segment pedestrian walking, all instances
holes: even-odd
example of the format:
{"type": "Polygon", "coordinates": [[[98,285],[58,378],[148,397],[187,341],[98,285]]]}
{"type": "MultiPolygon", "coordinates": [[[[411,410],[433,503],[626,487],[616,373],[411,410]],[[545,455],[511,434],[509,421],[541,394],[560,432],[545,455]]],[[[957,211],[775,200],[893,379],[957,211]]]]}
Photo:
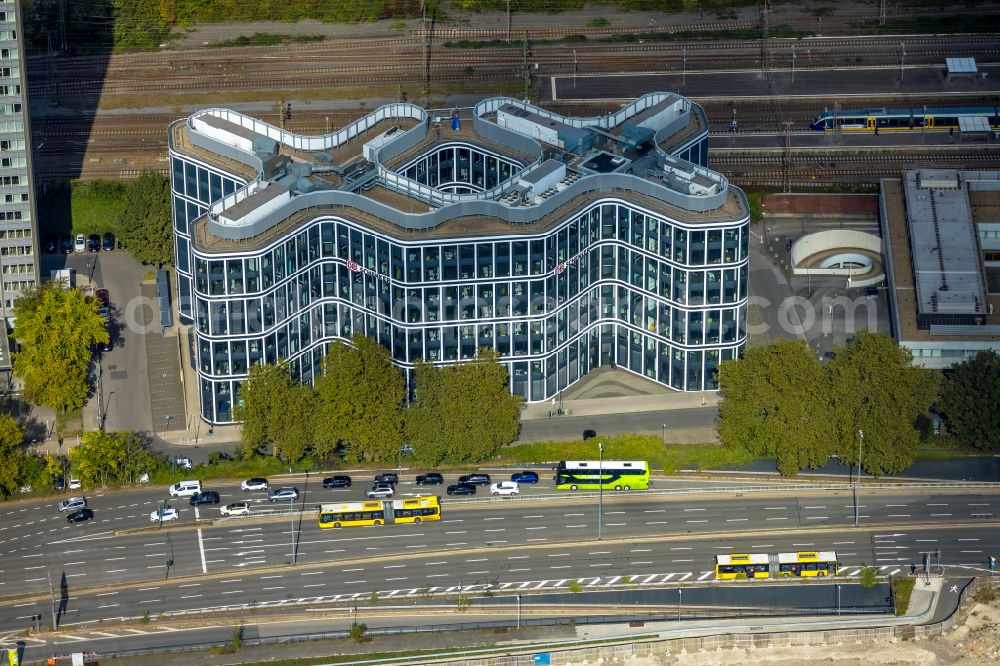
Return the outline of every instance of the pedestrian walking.
{"type": "Polygon", "coordinates": [[[916,565],[913,563],[911,563],[910,566],[911,575],[915,575],[916,573],[916,565]]]}

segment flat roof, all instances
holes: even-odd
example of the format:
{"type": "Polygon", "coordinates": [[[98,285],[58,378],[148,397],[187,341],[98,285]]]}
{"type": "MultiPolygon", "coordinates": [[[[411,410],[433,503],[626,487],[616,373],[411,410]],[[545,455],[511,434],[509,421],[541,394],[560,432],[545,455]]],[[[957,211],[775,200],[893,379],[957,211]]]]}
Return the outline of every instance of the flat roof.
{"type": "Polygon", "coordinates": [[[978,68],[974,57],[947,57],[946,64],[949,74],[974,74],[978,72],[978,68]]]}
{"type": "Polygon", "coordinates": [[[271,182],[265,186],[259,187],[254,193],[237,203],[226,208],[219,216],[232,220],[238,220],[251,213],[260,207],[280,196],[289,192],[287,188],[275,182],[271,182]]]}
{"type": "Polygon", "coordinates": [[[197,117],[201,121],[210,126],[253,141],[259,138],[264,138],[264,135],[253,131],[223,118],[210,114],[203,114],[197,117]]]}
{"type": "Polygon", "coordinates": [[[959,129],[961,133],[989,133],[991,129],[987,118],[983,116],[976,116],[972,117],[964,116],[958,117],[959,123],[959,129]]]}
{"type": "Polygon", "coordinates": [[[960,173],[947,170],[923,170],[907,172],[904,176],[904,193],[918,308],[918,313],[986,313],[986,292],[978,243],[978,233],[973,223],[968,196],[960,173]],[[938,186],[958,182],[955,188],[938,186]]]}
{"type": "Polygon", "coordinates": [[[518,177],[520,180],[533,185],[536,184],[545,178],[558,171],[565,168],[565,164],[557,160],[550,159],[543,162],[536,168],[518,177]]]}

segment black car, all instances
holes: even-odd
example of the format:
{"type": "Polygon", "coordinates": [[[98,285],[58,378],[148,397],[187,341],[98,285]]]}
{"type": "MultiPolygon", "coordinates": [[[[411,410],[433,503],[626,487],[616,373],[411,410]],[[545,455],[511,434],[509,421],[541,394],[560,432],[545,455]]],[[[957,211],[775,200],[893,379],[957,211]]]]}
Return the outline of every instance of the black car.
{"type": "Polygon", "coordinates": [[[485,473],[475,473],[461,476],[458,481],[460,485],[464,484],[479,485],[485,486],[491,484],[491,478],[489,474],[485,473]]]}
{"type": "Polygon", "coordinates": [[[72,524],[82,522],[93,519],[94,515],[93,510],[86,508],[82,508],[67,515],[67,522],[72,524]]]}
{"type": "Polygon", "coordinates": [[[398,474],[394,473],[378,473],[374,478],[375,484],[384,484],[394,486],[398,483],[398,474]]]}
{"type": "Polygon", "coordinates": [[[346,475],[337,475],[323,479],[323,488],[331,489],[334,488],[350,488],[352,483],[351,477],[346,475]]]}
{"type": "Polygon", "coordinates": [[[465,483],[460,483],[456,485],[451,485],[447,487],[447,495],[475,495],[477,491],[476,486],[465,483]]]}
{"type": "Polygon", "coordinates": [[[67,235],[62,238],[60,242],[61,251],[65,254],[71,254],[74,250],[74,239],[72,235],[67,235]]]}
{"type": "Polygon", "coordinates": [[[424,486],[425,485],[442,485],[444,481],[443,476],[439,473],[430,472],[426,474],[420,475],[416,477],[416,485],[424,486]]]}
{"type": "Polygon", "coordinates": [[[220,503],[220,497],[218,492],[214,491],[202,491],[191,496],[189,501],[191,506],[204,505],[202,504],[216,505],[220,503]]]}
{"type": "Polygon", "coordinates": [[[95,234],[91,234],[88,238],[87,248],[89,252],[95,253],[99,251],[101,247],[101,239],[99,235],[95,234]]]}
{"type": "Polygon", "coordinates": [[[583,441],[588,441],[588,440],[596,437],[597,435],[596,431],[591,429],[587,429],[583,431],[583,441]]]}
{"type": "Polygon", "coordinates": [[[102,247],[103,251],[113,251],[115,248],[115,238],[114,234],[110,232],[106,232],[103,236],[103,242],[102,247]]]}
{"type": "Polygon", "coordinates": [[[110,329],[106,328],[108,335],[108,341],[98,343],[98,348],[100,352],[105,353],[112,351],[113,347],[113,341],[114,337],[110,329]]]}

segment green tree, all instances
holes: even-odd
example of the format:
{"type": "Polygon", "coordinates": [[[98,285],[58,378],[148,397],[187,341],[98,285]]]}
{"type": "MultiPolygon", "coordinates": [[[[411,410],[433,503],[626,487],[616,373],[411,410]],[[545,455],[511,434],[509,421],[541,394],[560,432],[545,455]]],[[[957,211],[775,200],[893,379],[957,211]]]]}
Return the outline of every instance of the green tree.
{"type": "Polygon", "coordinates": [[[24,432],[18,421],[9,415],[0,413],[0,495],[7,496],[16,491],[22,484],[26,469],[25,455],[21,447],[24,437],[24,432]]]}
{"type": "Polygon", "coordinates": [[[83,407],[90,390],[88,380],[89,368],[95,344],[108,341],[109,337],[102,318],[97,314],[98,303],[78,289],[65,289],[58,284],[48,283],[15,300],[14,314],[16,318],[13,335],[20,342],[20,350],[14,356],[14,374],[23,379],[25,398],[34,403],[62,411],[83,407]]]}
{"type": "Polygon", "coordinates": [[[952,371],[943,381],[938,405],[948,419],[950,429],[962,445],[991,450],[1000,449],[1000,411],[997,407],[1000,402],[1000,355],[992,350],[978,352],[975,357],[953,366],[952,371]]]}
{"type": "Polygon", "coordinates": [[[148,442],[135,432],[113,432],[91,431],[83,435],[80,444],[69,451],[69,458],[74,475],[82,481],[84,485],[93,486],[135,482],[142,474],[150,472],[161,463],[160,458],[149,449],[148,442]]]}
{"type": "Polygon", "coordinates": [[[877,582],[878,571],[875,567],[869,566],[864,566],[859,573],[860,583],[863,588],[870,588],[875,586],[877,582]]]}
{"type": "Polygon", "coordinates": [[[836,357],[827,366],[830,377],[830,419],[838,454],[844,463],[858,462],[859,430],[864,433],[861,457],[864,469],[875,476],[902,471],[912,464],[921,437],[916,422],[927,411],[937,395],[938,374],[912,365],[912,353],[887,335],[861,331],[852,343],[837,350],[836,357]]]}
{"type": "Polygon", "coordinates": [[[241,440],[239,452],[244,457],[255,455],[270,447],[272,454],[290,462],[296,462],[303,457],[312,440],[312,427],[315,398],[313,390],[293,380],[287,363],[255,365],[250,368],[247,379],[240,388],[237,402],[234,407],[234,417],[241,422],[241,440]]]}
{"type": "Polygon", "coordinates": [[[719,388],[723,399],[720,405],[719,435],[723,444],[728,447],[748,450],[757,456],[776,456],[778,469],[782,475],[792,475],[804,468],[815,468],[825,464],[831,452],[827,383],[823,368],[804,342],[780,339],[767,346],[748,348],[741,360],[724,361],[719,368],[719,388]]]}
{"type": "Polygon", "coordinates": [[[499,363],[499,354],[492,349],[480,348],[472,360],[439,368],[423,363],[417,365],[415,383],[415,401],[407,412],[406,427],[407,441],[412,444],[419,459],[433,465],[446,460],[451,462],[478,461],[488,459],[517,438],[522,398],[510,393],[508,372],[505,366],[499,363]]]}
{"type": "Polygon", "coordinates": [[[318,397],[314,425],[316,452],[321,455],[327,455],[342,447],[344,458],[353,462],[394,460],[403,443],[402,408],[405,398],[405,382],[402,373],[392,364],[387,350],[374,340],[359,333],[351,337],[350,345],[338,342],[333,344],[323,362],[323,375],[316,380],[315,386],[318,397]]]}
{"type": "Polygon", "coordinates": [[[152,170],[145,170],[138,179],[129,184],[125,192],[124,201],[119,224],[123,241],[135,259],[145,264],[161,265],[170,263],[173,257],[169,182],[165,177],[152,170]]]}

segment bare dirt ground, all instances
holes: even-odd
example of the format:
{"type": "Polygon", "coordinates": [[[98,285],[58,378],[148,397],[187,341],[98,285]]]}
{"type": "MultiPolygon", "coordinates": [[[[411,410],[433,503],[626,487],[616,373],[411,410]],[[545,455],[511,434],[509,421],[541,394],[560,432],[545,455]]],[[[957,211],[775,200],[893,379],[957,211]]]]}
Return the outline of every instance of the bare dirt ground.
{"type": "Polygon", "coordinates": [[[953,629],[942,636],[927,640],[886,643],[865,643],[802,647],[774,648],[693,653],[657,659],[637,659],[628,661],[629,666],[725,666],[732,664],[756,663],[771,666],[888,666],[991,666],[1000,662],[1000,604],[995,600],[988,604],[970,602],[961,610],[960,620],[953,629]]]}

